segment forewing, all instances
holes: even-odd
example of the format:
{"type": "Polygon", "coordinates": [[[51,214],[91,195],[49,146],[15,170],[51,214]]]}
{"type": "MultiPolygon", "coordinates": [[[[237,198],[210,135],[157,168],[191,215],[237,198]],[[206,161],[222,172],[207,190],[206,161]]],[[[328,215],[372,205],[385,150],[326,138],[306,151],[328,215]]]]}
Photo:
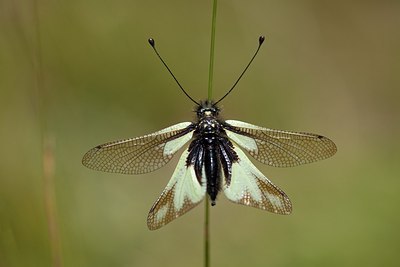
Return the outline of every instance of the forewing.
{"type": "Polygon", "coordinates": [[[255,167],[241,149],[236,146],[234,149],[239,159],[232,164],[232,174],[230,183],[229,184],[225,178],[223,187],[224,193],[228,199],[236,203],[257,208],[279,214],[290,214],[292,210],[292,206],[290,200],[284,192],[276,186],[255,167]]]}
{"type": "Polygon", "coordinates": [[[245,149],[249,154],[262,163],[277,167],[289,167],[309,163],[330,157],[336,153],[337,149],[335,144],[329,139],[320,135],[310,133],[294,132],[270,129],[235,120],[227,120],[226,130],[228,137],[245,149]]]}
{"type": "Polygon", "coordinates": [[[169,182],[159,198],[152,207],[148,215],[147,222],[148,228],[151,230],[155,230],[165,225],[189,211],[202,201],[206,193],[206,181],[203,173],[202,181],[201,185],[196,177],[194,166],[192,165],[187,166],[187,158],[189,154],[188,150],[185,150],[181,157],[175,170],[169,182]]]}
{"type": "Polygon", "coordinates": [[[179,149],[192,138],[193,132],[193,124],[189,122],[184,122],[169,127],[154,133],[140,137],[112,142],[100,145],[88,151],[84,156],[82,162],[87,167],[96,170],[109,172],[128,174],[140,174],[153,171],[163,166],[170,161],[174,154],[179,149]]]}

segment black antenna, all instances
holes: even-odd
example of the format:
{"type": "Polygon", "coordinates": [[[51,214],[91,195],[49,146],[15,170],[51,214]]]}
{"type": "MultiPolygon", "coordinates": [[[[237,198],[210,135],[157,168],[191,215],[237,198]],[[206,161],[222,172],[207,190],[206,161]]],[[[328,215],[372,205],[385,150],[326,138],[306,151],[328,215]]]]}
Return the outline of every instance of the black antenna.
{"type": "Polygon", "coordinates": [[[152,47],[158,57],[162,62],[168,71],[172,76],[180,88],[187,97],[196,104],[199,105],[201,105],[196,101],[186,92],[177,79],[170,69],[159,54],[155,46],[155,40],[151,38],[149,38],[148,41],[149,43],[152,47]]]}
{"type": "Polygon", "coordinates": [[[228,96],[238,83],[251,64],[258,53],[261,47],[261,46],[265,40],[265,36],[260,36],[259,39],[259,44],[257,49],[250,61],[246,67],[237,80],[229,91],[221,98],[216,102],[214,103],[216,104],[223,100],[226,96],[228,96]]]}

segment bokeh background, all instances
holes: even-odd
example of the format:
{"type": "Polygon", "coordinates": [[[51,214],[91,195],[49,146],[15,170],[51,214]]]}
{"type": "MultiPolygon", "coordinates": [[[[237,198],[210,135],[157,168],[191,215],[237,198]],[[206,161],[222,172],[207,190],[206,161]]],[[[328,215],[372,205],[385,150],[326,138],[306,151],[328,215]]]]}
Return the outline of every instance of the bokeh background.
{"type": "MultiPolygon", "coordinates": [[[[193,119],[193,105],[181,92],[147,43],[149,37],[155,38],[159,50],[187,91],[196,99],[206,98],[207,90],[211,16],[211,1],[97,1],[1,0],[0,8],[0,267],[25,266],[203,266],[202,233],[204,205],[200,206],[162,229],[153,232],[147,229],[146,218],[149,209],[171,177],[177,159],[156,172],[138,176],[111,174],[93,171],[81,166],[81,158],[91,147],[108,141],[143,135],[179,122],[193,119]]],[[[218,5],[214,94],[215,98],[221,97],[237,78],[256,48],[259,34],[267,35],[267,39],[258,57],[236,89],[222,104],[224,118],[241,120],[270,128],[314,132],[330,137],[338,146],[338,153],[331,159],[295,168],[273,168],[256,163],[260,170],[289,195],[295,208],[291,216],[280,216],[229,203],[221,193],[217,206],[211,209],[211,266],[397,266],[400,243],[399,115],[400,85],[400,1],[220,1],[218,5]]]]}

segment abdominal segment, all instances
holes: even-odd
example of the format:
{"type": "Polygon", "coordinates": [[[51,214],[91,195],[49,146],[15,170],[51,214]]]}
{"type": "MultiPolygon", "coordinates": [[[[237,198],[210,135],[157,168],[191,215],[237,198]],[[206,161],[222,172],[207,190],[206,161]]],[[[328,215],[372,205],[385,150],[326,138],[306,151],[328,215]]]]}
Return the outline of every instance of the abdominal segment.
{"type": "Polygon", "coordinates": [[[232,173],[232,164],[239,159],[233,149],[232,143],[226,138],[214,136],[213,137],[194,139],[189,147],[189,154],[187,160],[187,166],[194,165],[196,176],[200,184],[203,176],[205,176],[207,185],[207,192],[210,197],[211,203],[214,206],[218,194],[221,189],[221,184],[222,170],[224,173],[224,177],[226,178],[226,182],[229,186],[232,173]]]}

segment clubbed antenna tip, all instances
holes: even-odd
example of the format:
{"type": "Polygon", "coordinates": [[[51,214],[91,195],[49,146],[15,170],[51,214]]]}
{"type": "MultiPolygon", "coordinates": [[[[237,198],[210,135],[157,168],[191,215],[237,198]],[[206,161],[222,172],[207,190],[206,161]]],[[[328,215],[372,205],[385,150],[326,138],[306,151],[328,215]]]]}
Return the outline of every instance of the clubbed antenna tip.
{"type": "Polygon", "coordinates": [[[150,38],[148,40],[149,44],[153,47],[155,47],[155,43],[154,39],[150,38]]]}
{"type": "Polygon", "coordinates": [[[260,36],[259,39],[259,44],[261,47],[262,44],[265,40],[265,36],[260,36]]]}

